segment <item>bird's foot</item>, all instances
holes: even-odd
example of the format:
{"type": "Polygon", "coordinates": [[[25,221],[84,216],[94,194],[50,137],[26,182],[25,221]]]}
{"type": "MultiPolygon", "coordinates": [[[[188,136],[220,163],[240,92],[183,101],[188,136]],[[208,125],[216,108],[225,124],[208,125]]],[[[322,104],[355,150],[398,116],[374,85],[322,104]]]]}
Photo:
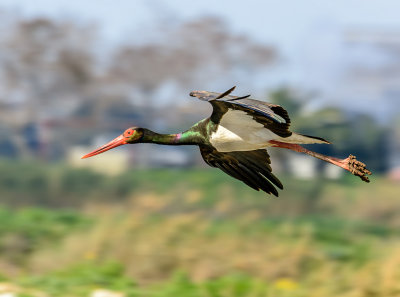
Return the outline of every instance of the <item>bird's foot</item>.
{"type": "Polygon", "coordinates": [[[368,183],[370,182],[370,181],[367,175],[371,175],[373,173],[367,169],[365,164],[357,160],[356,161],[356,157],[352,155],[348,155],[350,156],[343,161],[346,161],[347,163],[348,169],[346,168],[348,171],[354,175],[359,176],[361,179],[362,180],[368,183]]]}

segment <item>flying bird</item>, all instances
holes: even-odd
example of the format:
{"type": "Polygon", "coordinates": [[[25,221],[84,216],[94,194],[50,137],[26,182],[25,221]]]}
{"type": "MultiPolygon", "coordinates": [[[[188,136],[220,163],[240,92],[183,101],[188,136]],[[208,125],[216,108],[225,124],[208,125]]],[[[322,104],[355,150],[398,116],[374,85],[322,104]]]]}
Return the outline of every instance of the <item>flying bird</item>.
{"type": "Polygon", "coordinates": [[[219,93],[204,91],[193,91],[189,95],[208,102],[214,107],[211,116],[195,124],[185,132],[174,134],[160,134],[145,128],[137,127],[128,128],[119,136],[105,145],[82,157],[82,159],[94,156],[109,150],[125,144],[142,143],[153,143],[167,145],[197,145],[205,162],[212,167],[218,168],[227,174],[243,182],[251,188],[278,196],[278,192],[276,188],[283,189],[282,182],[272,173],[270,158],[266,148],[273,147],[283,148],[307,154],[340,167],[359,177],[365,182],[369,182],[368,175],[372,173],[366,169],[366,165],[351,155],[344,159],[340,159],[320,154],[304,148],[299,144],[311,144],[315,143],[330,144],[327,140],[317,137],[304,135],[289,131],[290,119],[286,110],[281,106],[251,99],[249,95],[240,97],[230,95],[234,87],[223,93],[219,93]]]}

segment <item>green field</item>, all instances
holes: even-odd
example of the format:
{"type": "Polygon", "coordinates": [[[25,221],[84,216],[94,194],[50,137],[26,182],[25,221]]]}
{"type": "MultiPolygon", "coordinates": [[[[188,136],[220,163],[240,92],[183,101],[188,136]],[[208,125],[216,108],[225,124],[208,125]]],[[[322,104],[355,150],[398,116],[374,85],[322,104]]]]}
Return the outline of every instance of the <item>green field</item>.
{"type": "Polygon", "coordinates": [[[89,171],[68,168],[58,165],[47,166],[29,163],[12,164],[3,160],[0,164],[0,192],[2,204],[0,211],[0,292],[16,292],[17,296],[92,296],[101,289],[113,292],[118,296],[187,296],[191,297],[272,296],[276,297],[325,296],[400,296],[400,186],[381,177],[373,177],[371,184],[366,184],[349,175],[338,181],[319,179],[310,181],[281,176],[285,189],[278,198],[256,192],[216,170],[208,169],[176,170],[133,170],[121,176],[110,177],[89,171]]]}

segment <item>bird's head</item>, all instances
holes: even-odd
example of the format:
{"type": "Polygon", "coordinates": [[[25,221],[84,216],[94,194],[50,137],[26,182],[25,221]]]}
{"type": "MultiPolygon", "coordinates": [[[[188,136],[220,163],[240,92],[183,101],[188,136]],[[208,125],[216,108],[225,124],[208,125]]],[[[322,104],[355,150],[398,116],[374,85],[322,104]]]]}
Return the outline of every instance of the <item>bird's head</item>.
{"type": "Polygon", "coordinates": [[[113,140],[97,149],[83,156],[82,159],[88,158],[99,154],[104,152],[122,145],[127,144],[137,143],[141,141],[143,137],[144,133],[144,129],[142,128],[136,127],[132,127],[127,129],[122,134],[113,140]]]}

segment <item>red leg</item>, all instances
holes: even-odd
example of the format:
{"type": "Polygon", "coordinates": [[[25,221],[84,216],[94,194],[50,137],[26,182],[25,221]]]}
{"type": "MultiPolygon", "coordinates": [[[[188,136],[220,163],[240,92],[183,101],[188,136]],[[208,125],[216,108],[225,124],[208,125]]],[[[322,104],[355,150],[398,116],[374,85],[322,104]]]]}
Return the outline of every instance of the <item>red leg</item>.
{"type": "Polygon", "coordinates": [[[297,144],[293,144],[287,143],[271,140],[270,143],[275,147],[284,148],[292,150],[298,152],[304,153],[322,160],[333,164],[351,172],[352,174],[360,177],[364,182],[370,182],[367,176],[372,173],[367,169],[365,164],[357,160],[355,156],[351,155],[345,159],[340,159],[320,154],[309,150],[297,144]]]}

